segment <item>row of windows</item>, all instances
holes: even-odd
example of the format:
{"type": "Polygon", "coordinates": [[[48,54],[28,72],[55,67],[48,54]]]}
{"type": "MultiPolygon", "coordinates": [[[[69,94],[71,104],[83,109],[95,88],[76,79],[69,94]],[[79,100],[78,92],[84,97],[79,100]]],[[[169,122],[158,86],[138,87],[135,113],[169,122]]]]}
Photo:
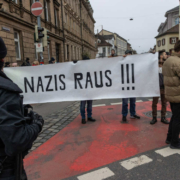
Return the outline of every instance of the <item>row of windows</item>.
{"type": "Polygon", "coordinates": [[[127,43],[126,42],[119,39],[117,39],[117,46],[120,45],[122,47],[126,48],[127,47],[127,43]]]}
{"type": "MultiPolygon", "coordinates": [[[[21,60],[21,53],[22,49],[21,48],[21,44],[20,39],[22,40],[20,33],[21,32],[15,31],[14,32],[14,37],[15,47],[16,59],[17,61],[21,60]]],[[[55,47],[56,49],[56,61],[59,62],[61,58],[60,55],[61,50],[59,49],[61,49],[60,44],[56,43],[55,47]]],[[[48,56],[48,60],[52,59],[51,58],[51,43],[49,40],[47,48],[48,56]]],[[[36,51],[36,47],[34,47],[35,49],[35,59],[38,60],[38,53],[36,51]]],[[[34,46],[36,45],[35,43],[34,46]]]]}
{"type": "MultiPolygon", "coordinates": [[[[166,40],[165,39],[161,39],[163,40],[159,40],[157,43],[157,46],[159,47],[162,46],[160,45],[165,46],[166,42],[166,40]]],[[[178,40],[178,38],[177,37],[173,37],[169,39],[169,43],[171,44],[175,44],[178,40]]]]}
{"type": "Polygon", "coordinates": [[[70,61],[75,60],[80,60],[81,58],[81,48],[76,47],[74,46],[66,45],[66,59],[70,61]],[[71,50],[71,55],[70,53],[71,50]]]}

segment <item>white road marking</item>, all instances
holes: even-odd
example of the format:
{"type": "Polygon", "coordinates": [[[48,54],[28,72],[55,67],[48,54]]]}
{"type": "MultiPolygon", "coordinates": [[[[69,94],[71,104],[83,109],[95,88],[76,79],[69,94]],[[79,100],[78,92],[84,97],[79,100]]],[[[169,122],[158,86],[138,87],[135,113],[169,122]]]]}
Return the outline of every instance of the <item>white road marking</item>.
{"type": "Polygon", "coordinates": [[[142,100],[138,100],[135,102],[144,102],[142,100]]]}
{"type": "Polygon", "coordinates": [[[109,168],[106,167],[92,172],[76,177],[79,179],[77,180],[103,180],[107,178],[111,177],[115,175],[109,168]]]}
{"type": "Polygon", "coordinates": [[[145,164],[152,162],[153,160],[148,157],[144,155],[141,155],[143,156],[133,158],[122,162],[120,162],[120,165],[127,169],[128,170],[130,170],[134,168],[142,165],[145,164]]]}
{"type": "Polygon", "coordinates": [[[172,149],[169,147],[166,148],[154,151],[157,152],[155,153],[162,155],[160,156],[166,157],[176,154],[180,154],[180,150],[174,149],[172,149]]]}
{"type": "Polygon", "coordinates": [[[101,104],[97,105],[93,105],[93,107],[95,107],[106,106],[105,104],[101,104]]]}
{"type": "Polygon", "coordinates": [[[117,103],[111,103],[111,105],[118,105],[123,103],[121,102],[117,103]]]}
{"type": "Polygon", "coordinates": [[[32,11],[42,10],[44,8],[40,7],[38,8],[32,8],[32,11]]]}

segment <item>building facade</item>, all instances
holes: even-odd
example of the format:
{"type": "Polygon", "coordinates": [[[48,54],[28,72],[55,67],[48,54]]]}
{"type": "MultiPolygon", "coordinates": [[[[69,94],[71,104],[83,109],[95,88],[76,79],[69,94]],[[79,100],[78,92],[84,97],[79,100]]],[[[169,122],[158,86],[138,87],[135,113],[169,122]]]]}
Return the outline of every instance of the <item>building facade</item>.
{"type": "Polygon", "coordinates": [[[114,35],[114,40],[115,38],[114,43],[114,49],[116,53],[117,56],[122,56],[124,55],[126,50],[127,50],[127,40],[123,38],[116,33],[111,32],[103,29],[104,30],[101,30],[99,34],[104,36],[109,35],[114,35]]]}
{"type": "Polygon", "coordinates": [[[179,6],[178,6],[174,8],[168,11],[167,11],[165,15],[166,19],[165,23],[161,23],[158,29],[158,35],[154,38],[156,38],[156,52],[158,52],[164,50],[164,51],[172,53],[173,52],[175,43],[178,41],[179,37],[179,6]]]}
{"type": "MultiPolygon", "coordinates": [[[[51,58],[51,56],[55,58],[57,62],[62,62],[76,60],[81,60],[84,53],[88,53],[91,58],[95,58],[96,52],[95,44],[94,25],[95,21],[93,17],[93,10],[89,2],[85,0],[40,0],[44,7],[44,10],[41,16],[41,26],[46,28],[48,31],[49,40],[48,38],[48,46],[44,48],[44,54],[43,52],[44,61],[46,65],[51,58]]],[[[8,53],[5,61],[12,62],[16,62],[20,65],[24,62],[26,58],[29,58],[31,63],[35,60],[40,60],[39,55],[36,51],[34,37],[35,25],[37,25],[37,18],[31,14],[31,6],[36,0],[0,0],[0,35],[3,39],[7,45],[8,53]]]]}
{"type": "Polygon", "coordinates": [[[111,55],[111,50],[114,49],[114,35],[105,35],[103,36],[98,34],[97,36],[96,34],[97,43],[98,53],[96,54],[96,58],[98,58],[107,57],[111,55]]]}

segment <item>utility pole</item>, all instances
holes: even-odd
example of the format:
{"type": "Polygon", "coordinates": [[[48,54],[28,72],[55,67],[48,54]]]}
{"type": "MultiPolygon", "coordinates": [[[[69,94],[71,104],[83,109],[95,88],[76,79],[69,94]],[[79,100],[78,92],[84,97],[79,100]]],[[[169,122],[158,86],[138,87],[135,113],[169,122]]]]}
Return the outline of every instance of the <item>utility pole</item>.
{"type": "MultiPolygon", "coordinates": [[[[66,60],[66,52],[65,47],[66,49],[65,44],[65,39],[66,41],[65,36],[64,30],[65,32],[64,27],[64,13],[63,9],[64,11],[63,5],[63,1],[61,0],[61,7],[62,21],[63,35],[63,43],[64,57],[64,63],[66,60]]],[[[67,22],[66,21],[66,23],[67,23],[67,22]]]]}
{"type": "MultiPolygon", "coordinates": [[[[40,63],[44,63],[43,52],[40,52],[40,63]]],[[[41,27],[41,17],[39,16],[37,17],[38,27],[41,27]]],[[[41,44],[42,43],[42,39],[40,39],[41,44]]],[[[36,2],[39,2],[39,0],[36,0],[36,2]]]]}

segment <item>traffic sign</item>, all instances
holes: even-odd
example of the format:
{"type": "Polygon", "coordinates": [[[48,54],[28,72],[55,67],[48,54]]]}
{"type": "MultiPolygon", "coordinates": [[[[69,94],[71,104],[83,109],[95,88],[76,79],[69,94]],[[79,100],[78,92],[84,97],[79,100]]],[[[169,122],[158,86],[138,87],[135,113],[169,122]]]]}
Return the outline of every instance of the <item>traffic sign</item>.
{"type": "Polygon", "coordinates": [[[37,53],[42,52],[43,52],[43,47],[42,43],[36,43],[36,51],[37,53]]]}
{"type": "Polygon", "coordinates": [[[43,10],[43,6],[40,2],[37,2],[33,3],[31,7],[31,11],[34,16],[40,16],[42,14],[43,10]]]}

